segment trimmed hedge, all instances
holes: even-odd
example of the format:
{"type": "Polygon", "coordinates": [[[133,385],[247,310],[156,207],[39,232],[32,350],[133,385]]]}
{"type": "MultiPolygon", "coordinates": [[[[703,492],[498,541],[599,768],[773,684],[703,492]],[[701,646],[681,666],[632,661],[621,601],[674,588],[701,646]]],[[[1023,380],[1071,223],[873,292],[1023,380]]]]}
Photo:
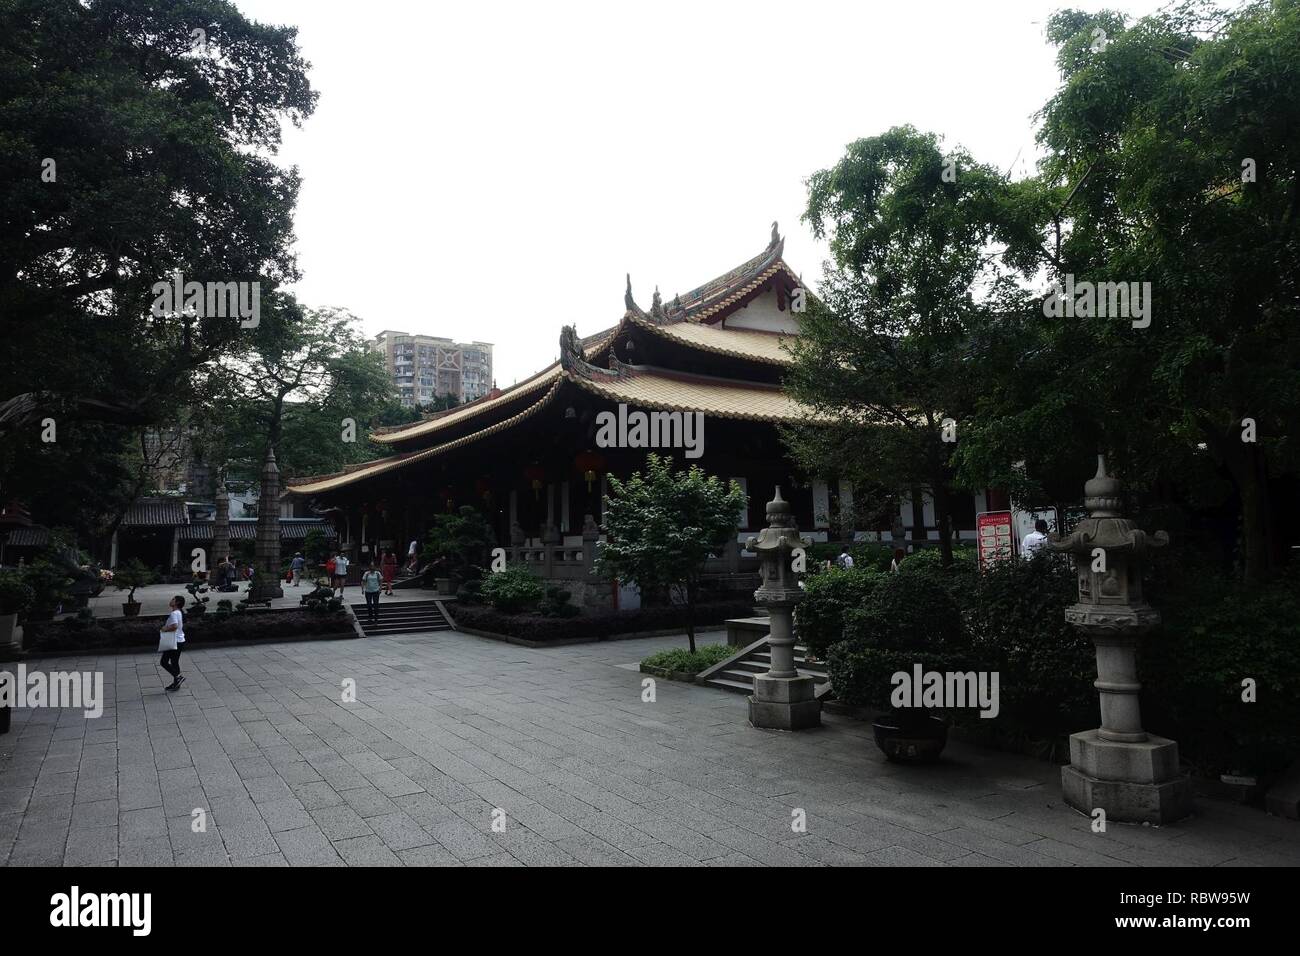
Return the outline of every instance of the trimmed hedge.
{"type": "MultiPolygon", "coordinates": [[[[661,630],[680,627],[684,631],[687,619],[687,609],[680,605],[649,607],[628,611],[606,611],[565,618],[527,614],[507,615],[489,607],[457,604],[451,610],[456,624],[482,631],[533,641],[543,642],[570,639],[589,639],[602,640],[617,634],[661,630]]],[[[753,603],[732,601],[703,604],[696,606],[695,625],[720,623],[730,618],[753,616],[753,603]]]]}
{"type": "Polygon", "coordinates": [[[656,653],[642,660],[642,666],[656,668],[673,673],[686,673],[697,674],[727,659],[737,653],[737,649],[727,644],[706,644],[699,646],[694,653],[685,648],[677,648],[656,653]]]}
{"type": "MultiPolygon", "coordinates": [[[[850,705],[886,706],[892,674],[920,662],[925,670],[998,672],[1000,713],[996,719],[981,720],[973,709],[950,713],[954,720],[993,745],[1057,744],[1069,734],[1099,725],[1094,646],[1064,621],[1064,609],[1077,599],[1076,577],[1068,561],[1049,555],[998,564],[978,573],[962,561],[956,569],[940,569],[935,552],[909,556],[898,574],[835,570],[812,576],[806,583],[808,598],[798,609],[799,634],[817,653],[822,647],[836,696],[850,705]]],[[[1165,623],[1142,640],[1139,672],[1145,728],[1178,741],[1183,758],[1201,775],[1236,772],[1266,775],[1281,771],[1300,755],[1300,567],[1265,586],[1248,587],[1177,555],[1152,570],[1150,594],[1165,623]],[[1254,681],[1256,701],[1243,701],[1243,681],[1254,681]]]]}
{"type": "MultiPolygon", "coordinates": [[[[261,612],[217,613],[185,618],[186,650],[233,641],[284,641],[308,637],[345,634],[355,636],[349,619],[343,611],[324,613],[301,610],[261,612]]],[[[24,631],[24,648],[35,655],[77,650],[100,651],[123,649],[153,650],[158,646],[160,628],[166,621],[165,616],[96,620],[89,624],[74,620],[54,622],[28,622],[24,631]]]]}

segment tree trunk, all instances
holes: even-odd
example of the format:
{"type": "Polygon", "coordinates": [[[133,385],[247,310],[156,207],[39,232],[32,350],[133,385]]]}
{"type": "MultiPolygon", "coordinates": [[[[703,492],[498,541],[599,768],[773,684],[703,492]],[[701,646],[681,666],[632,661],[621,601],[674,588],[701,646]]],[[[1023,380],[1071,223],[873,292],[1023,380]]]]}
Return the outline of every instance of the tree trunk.
{"type": "Polygon", "coordinates": [[[919,488],[913,488],[911,494],[912,516],[912,531],[913,547],[915,551],[920,551],[927,539],[924,517],[923,490],[919,488]]]}
{"type": "Polygon", "coordinates": [[[1242,515],[1242,559],[1244,578],[1247,583],[1257,583],[1267,578],[1275,568],[1272,544],[1273,533],[1266,471],[1263,453],[1256,445],[1243,443],[1242,454],[1230,463],[1230,470],[1238,488],[1242,515]]]}
{"type": "Polygon", "coordinates": [[[694,654],[696,650],[695,631],[695,621],[696,587],[692,584],[688,582],[687,589],[687,633],[690,653],[694,654]]]}
{"type": "Polygon", "coordinates": [[[953,564],[953,554],[951,520],[950,495],[946,485],[940,482],[934,485],[933,494],[936,519],[940,542],[941,564],[946,568],[953,564]]]}
{"type": "Polygon", "coordinates": [[[1244,580],[1248,583],[1257,583],[1266,579],[1276,567],[1277,563],[1273,548],[1272,512],[1268,492],[1267,469],[1263,451],[1257,443],[1240,441],[1239,427],[1235,422],[1229,426],[1226,435],[1206,420],[1201,426],[1211,448],[1218,452],[1236,487],[1240,504],[1242,529],[1241,558],[1244,580]]]}

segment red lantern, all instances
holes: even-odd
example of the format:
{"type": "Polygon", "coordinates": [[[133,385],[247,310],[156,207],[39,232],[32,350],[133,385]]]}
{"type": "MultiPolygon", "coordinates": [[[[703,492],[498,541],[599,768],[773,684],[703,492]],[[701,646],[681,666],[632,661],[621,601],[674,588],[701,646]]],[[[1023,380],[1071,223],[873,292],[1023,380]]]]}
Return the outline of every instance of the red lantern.
{"type": "Polygon", "coordinates": [[[594,480],[605,470],[605,461],[603,456],[588,449],[575,457],[575,467],[583,476],[587,484],[588,492],[592,492],[594,480]]]}
{"type": "Polygon", "coordinates": [[[446,507],[449,512],[454,507],[455,488],[449,485],[442,489],[442,495],[446,502],[446,507]]]}
{"type": "Polygon", "coordinates": [[[491,486],[489,480],[484,477],[476,480],[475,487],[476,491],[484,502],[489,502],[492,495],[491,486]]]}
{"type": "Polygon", "coordinates": [[[523,475],[530,483],[535,494],[535,498],[539,497],[540,491],[543,485],[546,474],[544,469],[538,464],[534,463],[524,469],[523,475]]]}

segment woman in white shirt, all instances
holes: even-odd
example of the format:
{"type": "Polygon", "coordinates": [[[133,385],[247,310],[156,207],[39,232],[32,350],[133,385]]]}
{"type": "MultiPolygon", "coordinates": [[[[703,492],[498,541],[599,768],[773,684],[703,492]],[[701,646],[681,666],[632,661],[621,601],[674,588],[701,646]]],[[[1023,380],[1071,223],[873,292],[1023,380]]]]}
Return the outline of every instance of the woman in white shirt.
{"type": "Polygon", "coordinates": [[[161,667],[173,676],[173,682],[164,689],[175,692],[186,679],[180,672],[179,657],[185,641],[183,625],[185,598],[181,596],[175,596],[169,604],[170,611],[167,621],[160,632],[161,667]]]}

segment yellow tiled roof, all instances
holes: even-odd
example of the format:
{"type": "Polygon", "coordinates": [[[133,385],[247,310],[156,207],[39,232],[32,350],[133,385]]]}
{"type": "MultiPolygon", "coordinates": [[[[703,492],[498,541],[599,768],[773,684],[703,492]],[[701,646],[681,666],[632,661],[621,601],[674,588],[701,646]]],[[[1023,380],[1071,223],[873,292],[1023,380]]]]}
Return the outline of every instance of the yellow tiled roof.
{"type": "Polygon", "coordinates": [[[707,378],[676,375],[658,370],[628,368],[617,375],[588,376],[569,374],[570,380],[584,389],[607,398],[639,408],[672,411],[699,411],[711,416],[730,419],[791,423],[805,421],[814,416],[812,410],[796,402],[777,387],[707,378]]]}
{"type": "Polygon", "coordinates": [[[293,494],[318,494],[373,477],[413,463],[431,458],[459,448],[509,428],[534,415],[552,401],[561,384],[561,378],[557,374],[551,377],[551,386],[539,400],[516,414],[458,439],[415,452],[410,452],[370,462],[346,472],[304,480],[300,483],[289,485],[286,491],[293,494]]]}
{"type": "Polygon", "coordinates": [[[748,359],[774,365],[792,365],[793,359],[786,346],[793,337],[774,332],[731,328],[687,322],[660,324],[649,322],[630,314],[628,318],[640,327],[659,335],[697,349],[717,354],[748,359]]]}
{"type": "MultiPolygon", "coordinates": [[[[377,443],[388,444],[398,443],[432,434],[533,393],[538,392],[554,384],[560,376],[560,364],[556,362],[526,380],[503,390],[497,397],[480,399],[417,423],[382,432],[372,432],[370,440],[377,443]]],[[[587,357],[594,357],[617,331],[617,327],[596,334],[585,340],[584,352],[587,357]]]]}

